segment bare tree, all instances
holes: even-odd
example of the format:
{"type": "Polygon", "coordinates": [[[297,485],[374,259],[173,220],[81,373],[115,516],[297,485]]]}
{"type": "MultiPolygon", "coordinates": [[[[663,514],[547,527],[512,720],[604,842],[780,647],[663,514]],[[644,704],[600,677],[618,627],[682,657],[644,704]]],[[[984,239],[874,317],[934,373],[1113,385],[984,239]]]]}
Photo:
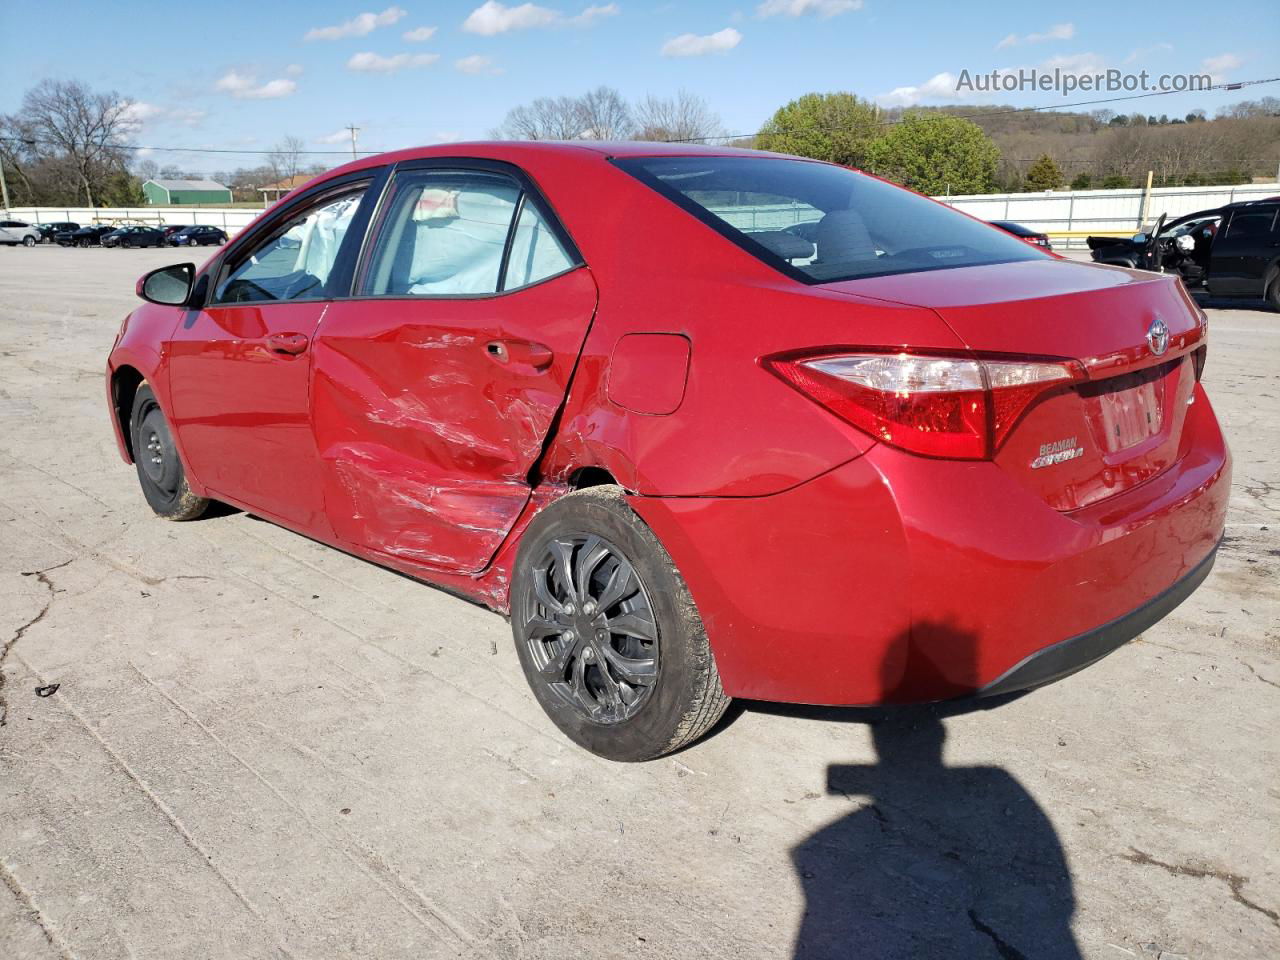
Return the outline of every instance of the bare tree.
{"type": "Polygon", "coordinates": [[[301,155],[305,145],[301,139],[295,136],[286,136],[272,148],[267,158],[267,163],[276,182],[290,180],[300,172],[301,155]]]}
{"type": "Polygon", "coordinates": [[[682,88],[674,97],[646,96],[636,107],[634,111],[638,128],[637,138],[643,140],[668,141],[687,141],[712,139],[723,136],[725,132],[719,117],[702,97],[682,88]]]}
{"type": "Polygon", "coordinates": [[[581,96],[578,100],[582,126],[581,137],[599,140],[622,140],[630,137],[634,129],[630,108],[617,90],[606,86],[601,86],[581,96]]]}
{"type": "Polygon", "coordinates": [[[578,98],[561,96],[553,98],[538,98],[528,104],[515,107],[508,112],[502,124],[491,133],[498,139],[533,140],[557,140],[580,139],[584,128],[584,120],[581,103],[578,98]]]}
{"type": "Polygon", "coordinates": [[[16,118],[28,138],[63,155],[90,207],[95,204],[95,188],[114,175],[118,175],[123,167],[123,148],[129,135],[137,128],[130,111],[131,102],[113,91],[96,94],[80,81],[61,81],[45,79],[26,92],[16,118]]]}

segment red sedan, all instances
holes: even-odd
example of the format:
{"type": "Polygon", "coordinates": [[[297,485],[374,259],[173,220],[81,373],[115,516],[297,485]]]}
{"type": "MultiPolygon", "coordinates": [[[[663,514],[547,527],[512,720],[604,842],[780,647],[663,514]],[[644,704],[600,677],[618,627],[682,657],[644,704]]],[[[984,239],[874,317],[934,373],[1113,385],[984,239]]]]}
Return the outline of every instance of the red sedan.
{"type": "Polygon", "coordinates": [[[165,267],[138,281],[145,304],[125,319],[108,363],[108,396],[121,450],[158,515],[193,520],[213,498],[510,614],[519,661],[550,718],[579,745],[616,760],[650,759],[692,741],[713,726],[731,697],[839,705],[936,700],[1030,689],[1081,669],[1150,626],[1190,594],[1209,572],[1224,527],[1230,456],[1199,378],[1206,359],[1205,318],[1175,278],[1062,260],[943,205],[843,167],[755,152],[639,144],[491,143],[409,150],[352,162],[291,193],[202,266],[165,267]]]}

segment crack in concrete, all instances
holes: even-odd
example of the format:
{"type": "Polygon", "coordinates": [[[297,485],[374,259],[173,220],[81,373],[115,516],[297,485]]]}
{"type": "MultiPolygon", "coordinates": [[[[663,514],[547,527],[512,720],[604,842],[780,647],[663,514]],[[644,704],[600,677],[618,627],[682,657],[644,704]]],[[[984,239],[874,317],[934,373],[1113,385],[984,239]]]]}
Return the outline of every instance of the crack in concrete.
{"type": "Polygon", "coordinates": [[[38,926],[49,945],[55,949],[64,960],[74,960],[75,955],[59,934],[57,930],[37,906],[28,892],[21,884],[14,873],[4,862],[0,860],[0,879],[13,895],[21,907],[26,911],[31,922],[38,926]]]}
{"type": "Polygon", "coordinates": [[[1199,879],[1209,878],[1223,881],[1228,887],[1234,900],[1249,909],[1259,913],[1271,920],[1274,925],[1280,928],[1280,913],[1262,906],[1246,898],[1242,891],[1250,878],[1224,871],[1182,865],[1170,864],[1156,859],[1143,851],[1130,847],[1130,853],[1118,855],[1123,859],[1136,864],[1146,866],[1156,866],[1175,876],[1186,876],[1199,879]]]}
{"type": "Polygon", "coordinates": [[[975,930],[985,935],[991,939],[1002,960],[1027,960],[1026,956],[1020,951],[1002,939],[995,930],[983,923],[977,916],[974,910],[970,909],[967,913],[971,923],[975,930]]]}
{"type": "MultiPolygon", "coordinates": [[[[35,571],[22,571],[21,576],[28,577],[33,576],[48,589],[49,595],[44,604],[34,617],[18,627],[13,635],[0,649],[0,668],[2,667],[10,652],[29,630],[44,619],[48,613],[58,592],[46,574],[71,564],[75,557],[58,564],[35,571]]],[[[0,669],[0,727],[6,726],[8,713],[8,703],[4,693],[6,680],[3,670],[0,669]]]]}

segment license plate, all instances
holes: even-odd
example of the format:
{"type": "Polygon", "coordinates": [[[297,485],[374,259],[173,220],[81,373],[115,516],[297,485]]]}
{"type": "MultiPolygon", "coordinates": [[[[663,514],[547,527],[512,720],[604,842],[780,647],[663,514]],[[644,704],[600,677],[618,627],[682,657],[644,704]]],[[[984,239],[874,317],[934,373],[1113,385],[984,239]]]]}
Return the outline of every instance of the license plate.
{"type": "Polygon", "coordinates": [[[1148,380],[1129,386],[1117,384],[1117,388],[1099,396],[1101,420],[1104,434],[1103,446],[1106,453],[1115,453],[1139,444],[1161,432],[1163,416],[1162,404],[1163,380],[1148,380]]]}

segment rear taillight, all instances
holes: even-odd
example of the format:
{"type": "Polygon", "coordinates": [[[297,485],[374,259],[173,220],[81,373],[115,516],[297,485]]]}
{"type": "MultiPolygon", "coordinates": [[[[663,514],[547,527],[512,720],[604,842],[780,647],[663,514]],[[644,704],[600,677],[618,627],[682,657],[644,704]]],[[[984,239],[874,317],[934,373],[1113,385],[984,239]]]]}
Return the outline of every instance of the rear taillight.
{"type": "Polygon", "coordinates": [[[968,356],[934,356],[904,353],[843,353],[766,358],[765,366],[790,385],[874,437],[905,450],[929,456],[964,459],[984,459],[992,456],[1033,400],[1047,389],[1076,379],[1083,374],[1071,363],[1057,360],[980,358],[968,356]]]}

